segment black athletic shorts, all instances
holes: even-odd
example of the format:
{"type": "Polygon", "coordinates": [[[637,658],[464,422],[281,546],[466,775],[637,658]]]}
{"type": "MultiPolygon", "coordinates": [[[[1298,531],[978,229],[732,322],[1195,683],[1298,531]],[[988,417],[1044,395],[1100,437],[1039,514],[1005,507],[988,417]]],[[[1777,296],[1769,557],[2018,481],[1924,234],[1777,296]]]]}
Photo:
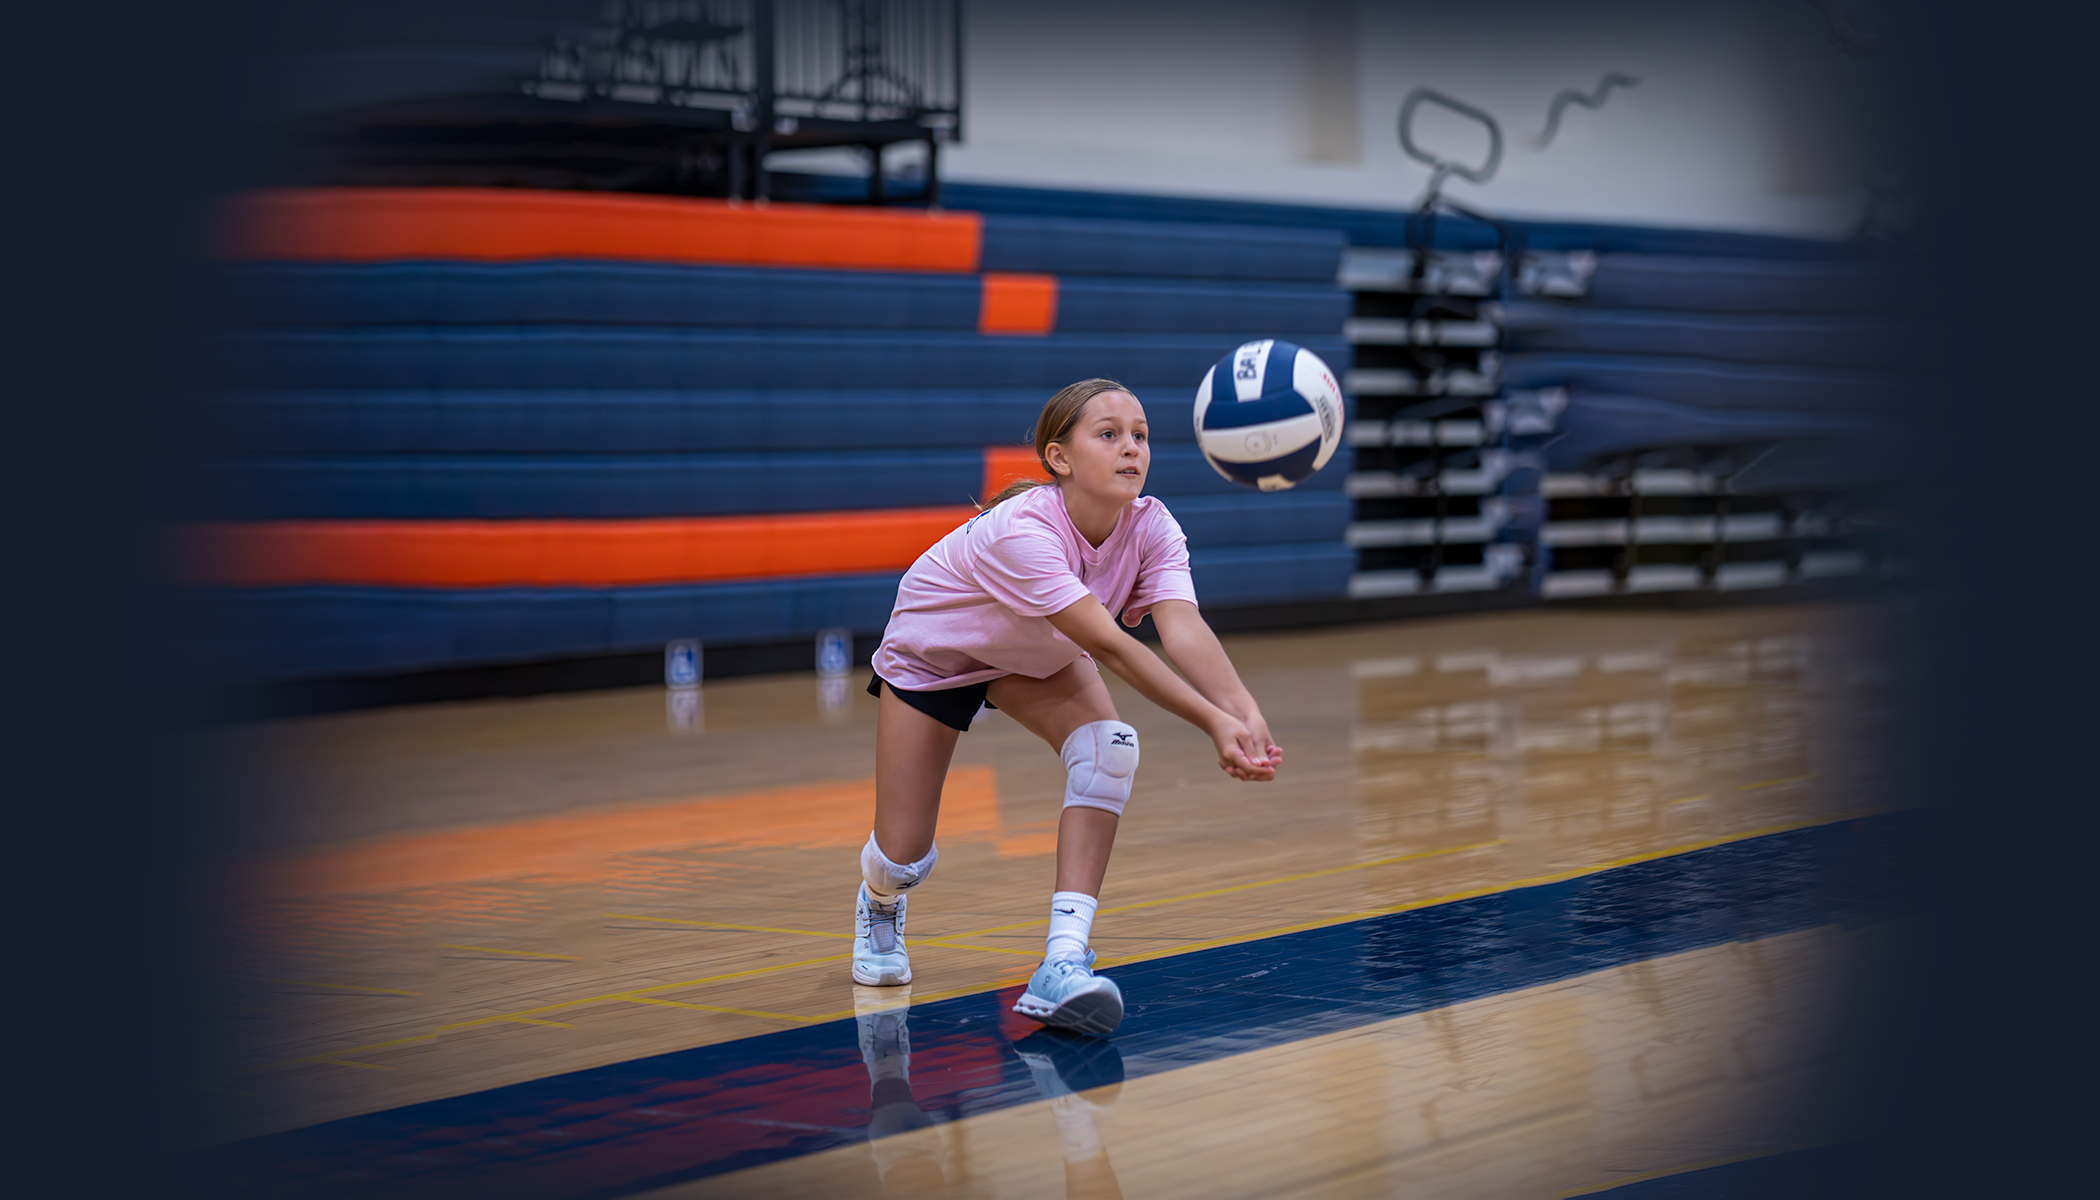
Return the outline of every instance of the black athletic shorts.
{"type": "MultiPolygon", "coordinates": [[[[950,689],[930,690],[905,690],[889,684],[891,692],[909,705],[951,728],[967,732],[980,706],[990,707],[987,697],[991,681],[987,681],[950,689]]],[[[867,688],[868,693],[879,698],[885,682],[880,676],[873,676],[867,688]]]]}

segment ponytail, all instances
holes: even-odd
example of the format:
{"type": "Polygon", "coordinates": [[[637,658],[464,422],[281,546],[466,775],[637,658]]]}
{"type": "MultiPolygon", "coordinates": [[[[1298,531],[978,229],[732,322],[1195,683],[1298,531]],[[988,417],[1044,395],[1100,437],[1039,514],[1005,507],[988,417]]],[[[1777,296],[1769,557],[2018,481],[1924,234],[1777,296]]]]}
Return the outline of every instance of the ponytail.
{"type": "Polygon", "coordinates": [[[1078,423],[1089,401],[1096,396],[1109,392],[1129,392],[1128,388],[1113,380],[1101,377],[1077,382],[1062,389],[1047,401],[1036,422],[1033,441],[1038,459],[1046,479],[1015,479],[981,505],[981,510],[986,510],[1034,488],[1053,485],[1056,477],[1047,461],[1047,447],[1054,442],[1064,442],[1078,423]]]}

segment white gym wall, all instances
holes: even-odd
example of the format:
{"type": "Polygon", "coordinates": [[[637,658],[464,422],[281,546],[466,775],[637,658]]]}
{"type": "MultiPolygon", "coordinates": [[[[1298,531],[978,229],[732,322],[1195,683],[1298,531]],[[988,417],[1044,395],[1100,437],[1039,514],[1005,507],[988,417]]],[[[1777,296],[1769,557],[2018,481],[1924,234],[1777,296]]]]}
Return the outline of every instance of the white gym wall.
{"type": "MultiPolygon", "coordinates": [[[[1852,227],[1863,197],[1853,133],[1857,94],[1876,65],[1833,50],[1819,13],[1801,0],[1634,0],[1620,3],[1453,0],[1212,0],[1201,5],[1152,0],[966,0],[966,141],[944,153],[943,177],[956,181],[1385,208],[1411,206],[1429,172],[1402,154],[1394,130],[1399,105],[1412,87],[1430,86],[1497,115],[1506,140],[1500,173],[1485,187],[1455,180],[1446,191],[1455,201],[1514,216],[1837,236],[1852,227]],[[1550,149],[1533,147],[1553,96],[1566,87],[1589,91],[1608,70],[1639,77],[1639,87],[1614,91],[1602,112],[1571,106],[1550,149]]],[[[1471,158],[1486,144],[1476,125],[1429,108],[1417,126],[1421,142],[1471,158]]]]}

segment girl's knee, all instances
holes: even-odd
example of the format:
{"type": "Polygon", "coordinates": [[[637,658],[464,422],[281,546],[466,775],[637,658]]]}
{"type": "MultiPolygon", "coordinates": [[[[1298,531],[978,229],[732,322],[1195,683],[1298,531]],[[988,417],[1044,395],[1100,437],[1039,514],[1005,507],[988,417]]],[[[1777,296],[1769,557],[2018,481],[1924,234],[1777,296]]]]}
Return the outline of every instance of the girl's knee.
{"type": "Polygon", "coordinates": [[[1108,719],[1085,724],[1073,731],[1061,746],[1060,757],[1068,772],[1064,806],[1100,809],[1120,817],[1130,797],[1140,758],[1139,738],[1135,728],[1120,720],[1108,719]]]}

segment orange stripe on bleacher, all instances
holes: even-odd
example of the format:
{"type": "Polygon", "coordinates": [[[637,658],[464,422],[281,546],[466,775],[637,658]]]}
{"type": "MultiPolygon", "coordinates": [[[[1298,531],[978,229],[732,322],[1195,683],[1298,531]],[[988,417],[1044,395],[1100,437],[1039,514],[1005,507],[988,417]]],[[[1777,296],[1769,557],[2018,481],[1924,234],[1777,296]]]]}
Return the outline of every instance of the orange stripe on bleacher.
{"type": "Polygon", "coordinates": [[[981,276],[981,301],[979,331],[988,334],[1049,334],[1055,327],[1059,282],[1055,275],[988,272],[981,276]]]}
{"type": "Polygon", "coordinates": [[[998,446],[986,448],[983,488],[979,499],[988,500],[1009,484],[1021,479],[1043,480],[1047,477],[1032,445],[1022,446],[998,446]]]}
{"type": "Polygon", "coordinates": [[[193,582],[229,586],[351,585],[400,587],[607,586],[691,583],[783,576],[902,570],[932,544],[977,511],[970,507],[927,508],[725,517],[597,520],[304,520],[207,524],[192,531],[187,566],[193,582]]]}
{"type": "Polygon", "coordinates": [[[873,270],[975,271],[980,259],[982,221],[976,214],[855,209],[793,204],[737,204],[716,200],[467,188],[314,188],[258,191],[236,199],[225,247],[232,258],[253,260],[352,261],[415,259],[511,260],[577,258],[873,270]]]}

